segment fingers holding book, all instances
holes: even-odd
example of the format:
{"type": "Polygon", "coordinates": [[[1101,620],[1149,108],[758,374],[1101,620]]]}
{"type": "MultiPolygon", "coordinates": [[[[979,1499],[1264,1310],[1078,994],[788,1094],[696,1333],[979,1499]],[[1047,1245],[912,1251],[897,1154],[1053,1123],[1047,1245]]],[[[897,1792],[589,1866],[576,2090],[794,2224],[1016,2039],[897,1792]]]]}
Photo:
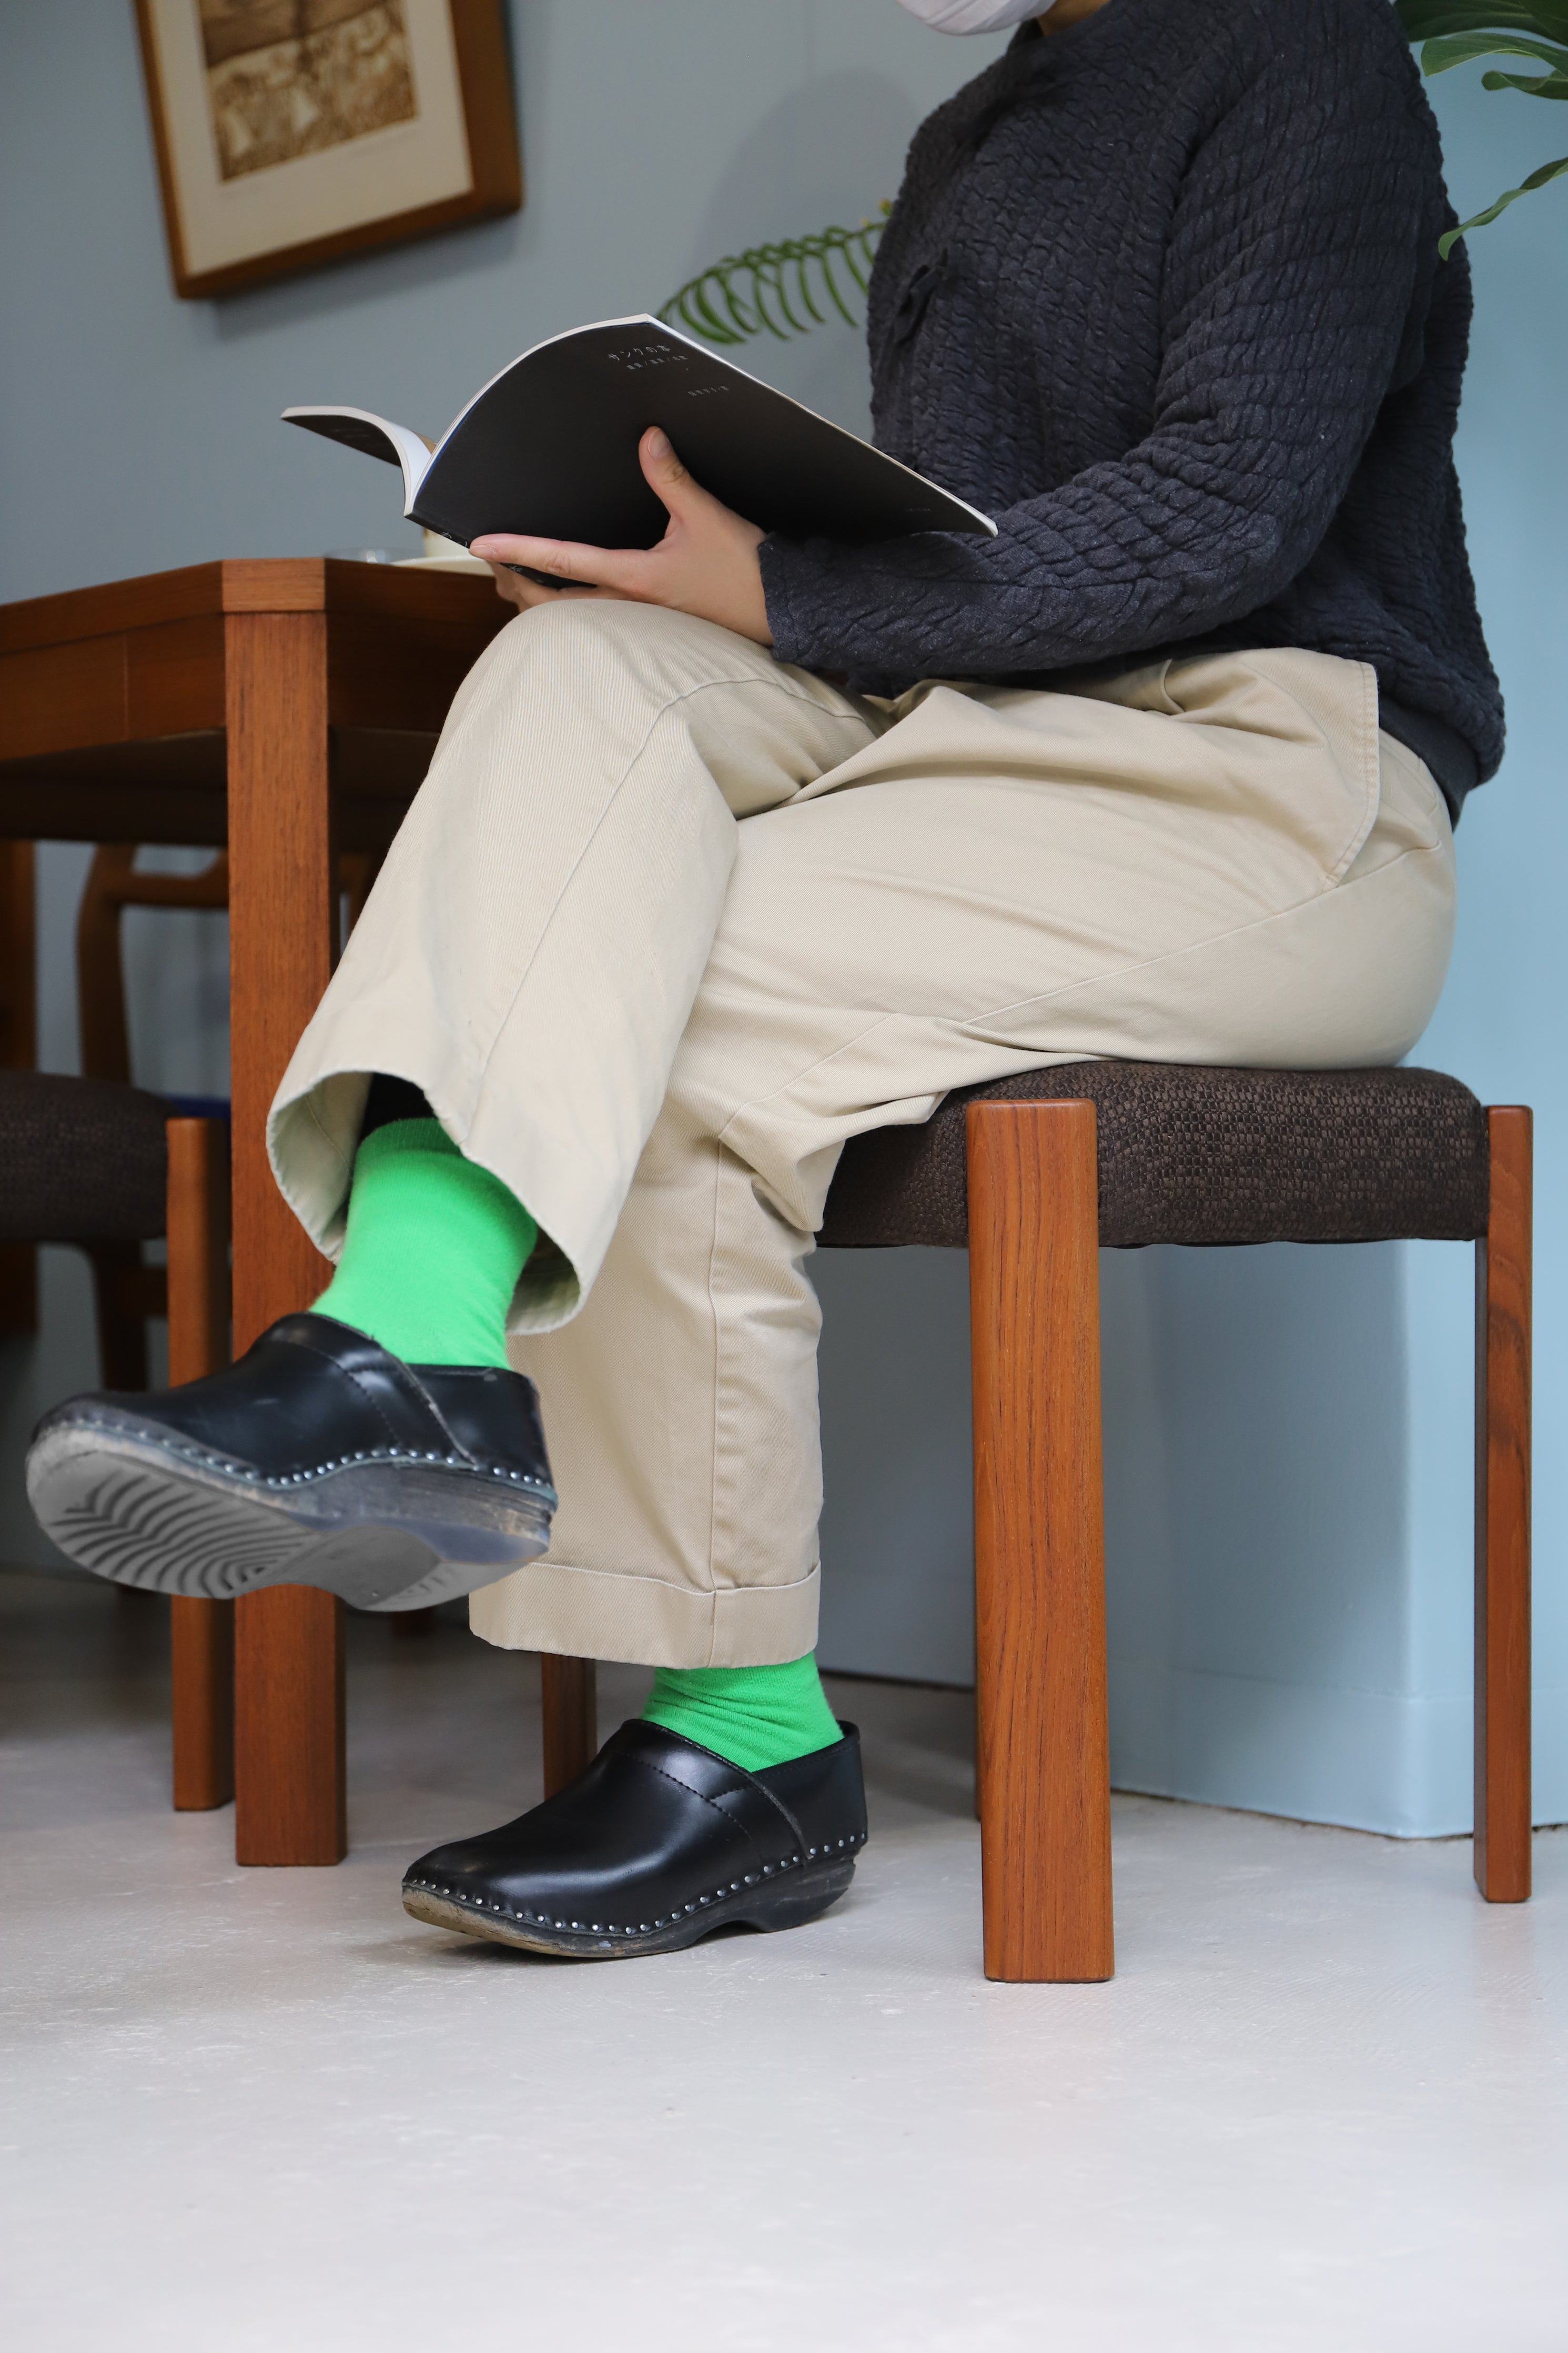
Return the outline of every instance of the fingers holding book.
{"type": "Polygon", "coordinates": [[[644,475],[670,518],[663,538],[650,549],[610,549],[504,533],[483,535],[470,542],[470,552],[490,563],[501,596],[524,610],[563,596],[607,597],[656,604],[706,618],[764,645],[772,643],[757,551],[765,533],[721,504],[691,478],[660,427],[651,427],[642,435],[637,452],[644,475]]]}

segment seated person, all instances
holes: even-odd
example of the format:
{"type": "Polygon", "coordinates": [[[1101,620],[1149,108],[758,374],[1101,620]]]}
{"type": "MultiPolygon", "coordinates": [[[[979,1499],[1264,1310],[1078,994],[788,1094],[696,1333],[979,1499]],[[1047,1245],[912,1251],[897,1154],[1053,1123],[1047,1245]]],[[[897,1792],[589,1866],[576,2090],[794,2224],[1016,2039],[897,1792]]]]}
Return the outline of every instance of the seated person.
{"type": "Polygon", "coordinates": [[[994,540],[930,534],[868,547],[769,538],[704,492],[651,418],[641,459],[670,523],[646,553],[498,536],[475,543],[518,610],[460,688],[426,778],[272,1105],[268,1138],[279,1186],[337,1272],[311,1312],[285,1318],[230,1372],[146,1399],[77,1399],[40,1426],[31,1487],[43,1525],[75,1558],[126,1582],[219,1595],[295,1580],[390,1609],[469,1591],[474,1631],[499,1646],[648,1662],[650,1702],[570,1789],[498,1831],[443,1846],[411,1867],[405,1898],[419,1917],[542,1950],[630,1956],[687,1944],[728,1920],[776,1928],[812,1918],[847,1886],[866,1830],[856,1735],[834,1720],[817,1679],[817,1306],[805,1268],[841,1145],[859,1131],[927,1119],[949,1090],[1086,1056],[1299,1068],[1394,1063],[1419,1038],[1443,986],[1455,913],[1451,814],[1500,757],[1501,704],[1477,617],[1451,450],[1470,311],[1466,260],[1437,256],[1447,210],[1435,124],[1387,0],[1060,0],[1042,16],[989,0],[902,0],[942,29],[1020,28],[1005,53],[921,128],[875,267],[868,318],[879,444],[1000,518],[994,540]]]}

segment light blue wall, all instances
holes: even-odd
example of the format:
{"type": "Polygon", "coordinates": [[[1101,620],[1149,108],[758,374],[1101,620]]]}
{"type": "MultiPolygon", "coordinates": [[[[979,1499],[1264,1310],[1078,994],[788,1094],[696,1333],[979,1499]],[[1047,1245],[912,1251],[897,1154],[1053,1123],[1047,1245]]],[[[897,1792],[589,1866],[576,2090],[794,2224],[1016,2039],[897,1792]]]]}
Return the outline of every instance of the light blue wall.
{"type": "MultiPolygon", "coordinates": [[[[384,474],[274,424],[285,401],[342,396],[437,427],[495,364],[558,327],[654,303],[700,261],[753,237],[858,216],[892,187],[914,121],[997,46],[944,42],[874,0],[513,0],[529,205],[520,217],[216,305],[179,305],[170,295],[129,11],[91,0],[10,0],[0,15],[0,598],[226,554],[308,552],[395,538],[384,474]]],[[[1468,1820],[1470,1254],[1426,1245],[1354,1251],[1106,1254],[1104,1304],[1114,1735],[1118,1778],[1131,1785],[1420,1833],[1468,1820]]],[[[1567,1500],[1560,1459],[1568,1275],[1553,1216],[1563,1155],[1561,754],[1553,688],[1564,628],[1567,501],[1555,433],[1568,360],[1568,190],[1550,190],[1473,240],[1480,302],[1461,455],[1481,601],[1510,700],[1510,758],[1461,828],[1462,916],[1453,977],[1419,1058],[1455,1070],[1490,1100],[1532,1100],[1538,1110],[1538,1792],[1542,1820],[1568,1817],[1568,1611],[1561,1572],[1567,1500]]],[[[824,1257],[827,1494],[824,1657],[861,1668],[962,1681],[970,1672],[964,1261],[952,1254],[824,1257]]],[[[139,1074],[188,1089],[222,1084],[221,925],[145,916],[132,940],[139,1074]]],[[[0,1551],[23,1557],[32,1542],[15,1497],[19,1444],[37,1403],[92,1377],[79,1267],[48,1253],[45,1343],[11,1345],[0,1372],[0,1551]]],[[[1454,76],[1436,86],[1458,201],[1469,210],[1551,150],[1552,110],[1454,76]]],[[[68,1069],[76,1051],[67,933],[81,856],[62,847],[45,859],[44,1059],[68,1069]]],[[[835,332],[755,356],[763,372],[852,425],[864,424],[863,364],[853,337],[835,332]]]]}
{"type": "MultiPolygon", "coordinates": [[[[1115,1760],[1119,1778],[1136,1786],[1417,1834],[1469,1824],[1473,1271],[1468,1249],[1422,1243],[1357,1250],[1105,1257],[1115,1760]]],[[[1509,705],[1509,755],[1500,779],[1472,800],[1458,837],[1462,897],[1456,955],[1439,1011],[1414,1059],[1457,1072],[1486,1101],[1532,1103],[1536,1118],[1536,1819],[1568,1817],[1568,1496],[1562,1431],[1568,1396],[1568,1261],[1562,1228],[1568,943],[1556,881],[1568,843],[1563,691],[1568,626],[1568,486],[1547,457],[1558,442],[1568,343],[1568,191],[1527,199],[1471,241],[1478,312],[1458,454],[1481,608],[1509,705]]],[[[1483,93],[1475,72],[1434,83],[1455,201],[1468,215],[1561,146],[1560,119],[1539,101],[1483,93]]]]}

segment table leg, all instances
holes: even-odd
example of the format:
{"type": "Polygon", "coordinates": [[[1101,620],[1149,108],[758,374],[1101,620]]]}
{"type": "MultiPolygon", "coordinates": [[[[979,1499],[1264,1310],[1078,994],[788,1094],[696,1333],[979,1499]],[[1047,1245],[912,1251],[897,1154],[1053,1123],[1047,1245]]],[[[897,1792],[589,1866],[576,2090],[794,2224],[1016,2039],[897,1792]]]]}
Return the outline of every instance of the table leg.
{"type": "Polygon", "coordinates": [[[596,1661],[581,1657],[541,1654],[543,1771],[545,1796],[553,1796],[585,1770],[597,1753],[596,1661]]]}
{"type": "MultiPolygon", "coordinates": [[[[217,1119],[174,1117],[167,1123],[168,1175],[166,1229],[169,1378],[176,1384],[210,1376],[230,1361],[229,1176],[227,1132],[217,1119]]],[[[173,1804],[177,1810],[205,1810],[226,1805],[234,1797],[234,1603],[177,1593],[171,1600],[173,1804]]]]}
{"type": "MultiPolygon", "coordinates": [[[[334,902],[327,723],[326,622],[321,612],[231,614],[225,621],[230,886],[235,1345],[237,1355],[277,1316],[309,1304],[330,1271],[277,1193],[265,1150],[265,1115],[298,1038],[325,987],[332,963],[334,902]]],[[[237,1861],[250,1864],[330,1864],[346,1852],[342,1608],[331,1595],[291,1585],[240,1600],[236,1623],[236,1838],[237,1861]]]]}

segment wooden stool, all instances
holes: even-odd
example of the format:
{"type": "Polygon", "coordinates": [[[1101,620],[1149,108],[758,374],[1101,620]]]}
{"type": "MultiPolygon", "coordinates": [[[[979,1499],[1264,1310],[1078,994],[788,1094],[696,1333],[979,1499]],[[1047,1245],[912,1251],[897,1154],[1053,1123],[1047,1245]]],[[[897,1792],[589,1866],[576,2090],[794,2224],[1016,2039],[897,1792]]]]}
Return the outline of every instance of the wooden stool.
{"type": "Polygon", "coordinates": [[[1485,1108],[1453,1078],[1415,1069],[1291,1072],[1095,1061],[1056,1066],[951,1096],[927,1125],[879,1130],[854,1140],[842,1155],[819,1240],[826,1247],[950,1246],[970,1248],[974,1444],[978,1743],[986,1975],[1025,1981],[1103,1980],[1112,1971],[1097,1247],[1202,1246],[1433,1238],[1477,1243],[1475,1879],[1489,1902],[1522,1902],[1530,1893],[1530,1444],[1531,1115],[1525,1108],[1485,1108]]]}

